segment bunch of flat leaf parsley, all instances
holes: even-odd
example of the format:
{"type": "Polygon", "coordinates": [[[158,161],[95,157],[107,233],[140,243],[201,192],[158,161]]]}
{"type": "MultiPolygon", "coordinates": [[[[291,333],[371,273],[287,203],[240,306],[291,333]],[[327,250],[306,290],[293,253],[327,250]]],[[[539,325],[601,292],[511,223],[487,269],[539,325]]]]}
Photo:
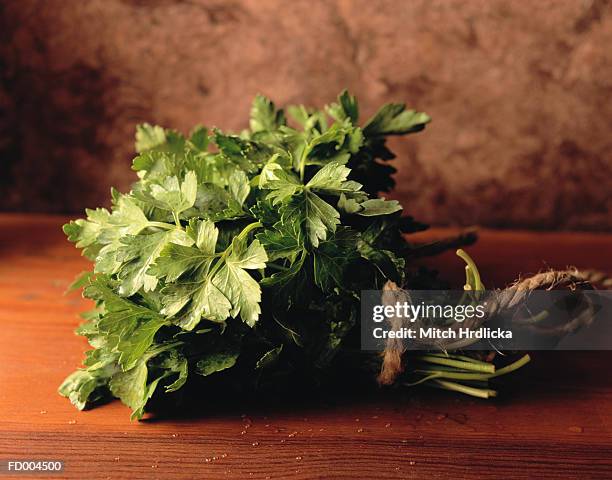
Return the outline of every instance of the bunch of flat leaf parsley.
{"type": "Polygon", "coordinates": [[[112,209],[87,210],[87,218],[73,221],[63,227],[66,234],[95,264],[93,272],[83,275],[75,282],[96,305],[76,332],[86,337],[91,347],[81,368],[69,376],[59,389],[79,410],[112,394],[134,410],[131,418],[141,418],[152,395],[177,391],[195,376],[218,378],[223,375],[243,382],[308,369],[324,369],[331,361],[358,320],[360,290],[381,288],[387,279],[402,283],[405,270],[404,255],[410,247],[402,234],[420,227],[402,214],[398,202],[376,197],[393,186],[389,161],[394,157],[385,144],[386,136],[408,134],[422,130],[431,118],[399,104],[387,104],[360,127],[358,101],[345,91],[323,111],[297,106],[287,108],[291,121],[267,98],[257,95],[251,108],[250,128],[237,135],[196,127],[187,138],[176,131],[146,124],[137,127],[134,167],[139,179],[128,194],[112,190],[112,209]]]}

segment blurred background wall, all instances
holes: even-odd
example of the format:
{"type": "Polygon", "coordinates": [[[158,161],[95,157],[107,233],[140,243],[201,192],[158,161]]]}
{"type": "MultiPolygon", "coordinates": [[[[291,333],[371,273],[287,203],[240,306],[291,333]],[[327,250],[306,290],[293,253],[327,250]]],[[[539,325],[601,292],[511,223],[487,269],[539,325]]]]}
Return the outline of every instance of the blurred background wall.
{"type": "Polygon", "coordinates": [[[107,202],[111,184],[127,190],[133,178],[130,168],[135,123],[147,121],[186,130],[197,122],[236,130],[246,126],[251,97],[261,91],[279,104],[300,103],[320,105],[331,101],[345,86],[360,97],[363,113],[370,114],[384,101],[401,101],[429,113],[434,121],[423,134],[393,142],[399,170],[394,198],[402,199],[409,213],[432,224],[477,224],[500,227],[612,230],[612,4],[606,0],[416,0],[394,1],[354,0],[321,1],[299,0],[208,1],[204,0],[4,0],[0,2],[0,210],[74,213],[107,202]]]}

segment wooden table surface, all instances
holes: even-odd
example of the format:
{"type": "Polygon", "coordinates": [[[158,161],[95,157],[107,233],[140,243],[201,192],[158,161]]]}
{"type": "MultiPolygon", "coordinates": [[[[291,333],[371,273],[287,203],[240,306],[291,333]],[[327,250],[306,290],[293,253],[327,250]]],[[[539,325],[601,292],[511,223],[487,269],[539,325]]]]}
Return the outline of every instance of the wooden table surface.
{"type": "MultiPolygon", "coordinates": [[[[446,392],[422,389],[391,393],[377,392],[358,398],[329,396],[298,405],[256,405],[247,397],[241,405],[210,410],[196,417],[130,423],[128,409],[117,402],[81,413],[56,393],[57,386],[81,361],[86,342],[72,333],[79,321],[77,314],[89,306],[78,295],[64,296],[63,292],[74,276],[89,265],[65,239],[60,230],[64,217],[0,215],[0,459],[63,459],[65,472],[53,478],[103,479],[110,478],[210,479],[403,478],[612,478],[612,355],[608,352],[554,352],[536,354],[532,363],[511,379],[511,391],[495,401],[473,399],[446,392]]],[[[515,278],[518,273],[532,273],[544,267],[595,267],[612,271],[612,236],[574,233],[535,233],[482,231],[479,243],[470,249],[488,286],[501,286],[515,278]]],[[[462,264],[450,252],[431,261],[453,279],[462,277],[462,264]]],[[[428,238],[444,232],[438,230],[421,237],[428,238]]]]}

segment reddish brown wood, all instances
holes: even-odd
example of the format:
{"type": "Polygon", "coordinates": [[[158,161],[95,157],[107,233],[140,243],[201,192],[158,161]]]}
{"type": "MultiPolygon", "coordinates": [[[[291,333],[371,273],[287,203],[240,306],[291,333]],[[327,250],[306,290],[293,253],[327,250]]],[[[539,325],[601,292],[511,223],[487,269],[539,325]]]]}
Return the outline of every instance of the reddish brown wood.
{"type": "MultiPolygon", "coordinates": [[[[313,400],[308,406],[272,405],[253,407],[247,397],[240,408],[223,408],[195,418],[130,423],[128,409],[117,402],[86,412],[78,412],[55,392],[60,381],[80,363],[85,343],[71,332],[78,323],[77,313],[88,307],[86,300],[62,294],[74,276],[89,265],[65,239],[59,228],[64,219],[57,217],[2,215],[0,223],[0,458],[57,458],[67,462],[63,478],[159,478],[163,479],[282,478],[596,478],[612,478],[612,376],[608,373],[612,354],[587,352],[539,354],[527,368],[512,379],[510,392],[495,401],[482,401],[438,391],[414,390],[393,394],[378,392],[364,398],[313,400]]],[[[612,270],[612,236],[560,233],[484,232],[478,245],[469,249],[480,265],[487,284],[500,286],[522,273],[569,264],[612,270]]],[[[451,253],[430,261],[451,277],[460,281],[463,266],[451,253]]],[[[437,230],[420,238],[429,238],[449,232],[437,230]]]]}

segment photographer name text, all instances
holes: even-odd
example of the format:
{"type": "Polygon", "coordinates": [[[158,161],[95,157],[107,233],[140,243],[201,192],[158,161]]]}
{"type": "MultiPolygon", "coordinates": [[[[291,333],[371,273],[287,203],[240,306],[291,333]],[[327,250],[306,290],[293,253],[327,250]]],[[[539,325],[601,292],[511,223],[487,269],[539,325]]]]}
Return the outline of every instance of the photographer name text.
{"type": "Polygon", "coordinates": [[[375,327],[372,332],[373,339],[425,339],[429,340],[456,339],[512,339],[512,331],[507,329],[482,327],[477,329],[465,328],[454,329],[448,328],[444,329],[431,327],[425,328],[424,327],[416,328],[405,327],[398,329],[390,329],[382,327],[375,327]]]}

